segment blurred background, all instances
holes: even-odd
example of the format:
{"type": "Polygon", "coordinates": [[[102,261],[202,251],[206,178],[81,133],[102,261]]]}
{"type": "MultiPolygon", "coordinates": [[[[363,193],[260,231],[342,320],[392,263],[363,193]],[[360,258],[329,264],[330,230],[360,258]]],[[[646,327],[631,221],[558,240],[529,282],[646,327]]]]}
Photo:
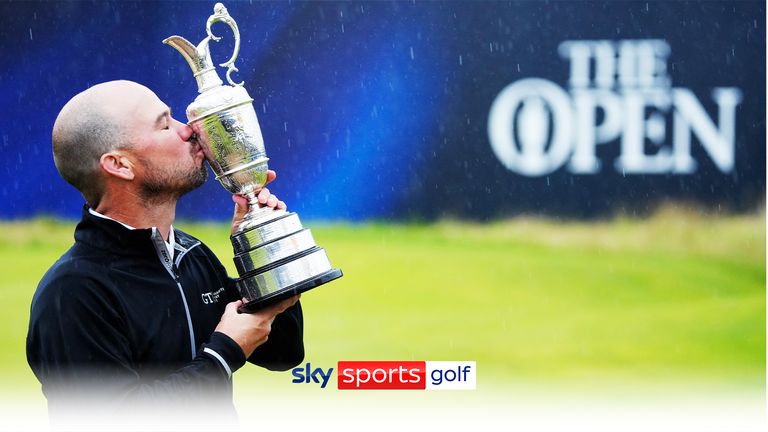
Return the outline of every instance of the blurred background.
{"type": "MultiPolygon", "coordinates": [[[[285,411],[284,401],[300,401],[322,418],[345,404],[360,412],[400,412],[422,421],[447,406],[461,406],[454,419],[437,421],[444,429],[470,427],[497,418],[530,426],[551,426],[556,411],[565,427],[643,424],[648,428],[731,425],[747,429],[765,426],[765,192],[766,46],[764,2],[590,2],[584,1],[466,2],[231,2],[224,3],[238,24],[242,40],[234,81],[244,81],[259,117],[270,162],[279,177],[270,187],[309,227],[346,277],[305,295],[307,362],[327,369],[340,360],[475,360],[479,368],[476,392],[352,393],[291,383],[292,376],[245,368],[236,375],[236,401],[244,418],[285,411]],[[572,410],[587,398],[593,410],[618,414],[591,418],[574,417],[572,410]],[[656,417],[636,407],[652,402],[656,417]]],[[[127,78],[152,88],[182,122],[197,89],[191,70],[176,51],[160,42],[174,33],[199,43],[215,2],[98,2],[0,2],[0,136],[0,308],[4,322],[0,331],[0,391],[10,407],[20,406],[44,424],[45,402],[24,357],[24,344],[30,299],[42,274],[68,247],[84,201],[56,172],[50,149],[50,131],[60,108],[75,94],[99,82],[127,78]]],[[[231,216],[231,198],[212,178],[180,201],[177,225],[208,243],[234,275],[226,220],[231,216]]],[[[212,30],[224,40],[211,46],[216,63],[228,60],[234,43],[228,26],[218,23],[212,30]]]]}

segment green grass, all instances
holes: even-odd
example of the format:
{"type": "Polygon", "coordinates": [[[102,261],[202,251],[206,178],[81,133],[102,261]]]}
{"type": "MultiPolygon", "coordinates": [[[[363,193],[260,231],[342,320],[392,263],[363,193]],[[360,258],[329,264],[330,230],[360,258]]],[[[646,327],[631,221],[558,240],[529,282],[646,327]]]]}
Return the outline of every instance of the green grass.
{"type": "MultiPolygon", "coordinates": [[[[326,249],[333,263],[345,271],[344,278],[304,294],[307,360],[328,368],[340,360],[477,360],[480,382],[512,383],[517,382],[582,383],[593,387],[602,383],[681,382],[760,388],[765,384],[765,244],[765,213],[743,216],[705,216],[693,211],[663,210],[648,220],[622,218],[594,223],[553,221],[525,218],[484,225],[448,221],[429,225],[401,225],[378,223],[311,226],[317,242],[326,249]]],[[[71,244],[73,223],[42,220],[0,223],[0,291],[3,297],[0,308],[5,323],[0,330],[0,372],[4,386],[37,391],[37,385],[24,360],[24,342],[30,298],[43,271],[71,244]]],[[[226,225],[180,223],[176,224],[205,241],[234,274],[226,225]]],[[[289,383],[289,378],[248,368],[238,373],[238,380],[278,379],[289,383]]]]}

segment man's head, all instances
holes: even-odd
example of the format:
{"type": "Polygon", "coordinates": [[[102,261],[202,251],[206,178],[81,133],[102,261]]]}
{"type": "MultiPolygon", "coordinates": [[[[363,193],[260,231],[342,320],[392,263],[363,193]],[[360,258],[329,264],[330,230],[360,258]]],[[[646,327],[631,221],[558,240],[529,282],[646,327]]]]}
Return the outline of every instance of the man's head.
{"type": "Polygon", "coordinates": [[[153,201],[175,199],[205,182],[208,173],[203,164],[204,156],[198,144],[192,138],[193,134],[190,127],[173,119],[169,108],[149,89],[139,84],[128,81],[113,81],[94,86],[73,97],[61,110],[53,127],[53,151],[55,164],[63,178],[81,192],[90,206],[95,208],[106,194],[116,191],[127,191],[138,194],[149,204],[153,201]]]}

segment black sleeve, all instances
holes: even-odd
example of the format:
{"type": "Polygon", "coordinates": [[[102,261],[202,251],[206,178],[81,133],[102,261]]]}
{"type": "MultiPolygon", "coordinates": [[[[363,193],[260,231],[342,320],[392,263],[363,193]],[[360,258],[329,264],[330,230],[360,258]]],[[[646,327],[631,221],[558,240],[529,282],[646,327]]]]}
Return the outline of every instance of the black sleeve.
{"type": "MultiPolygon", "coordinates": [[[[257,348],[247,360],[251,363],[275,371],[283,371],[291,369],[302,362],[305,354],[303,340],[303,314],[301,305],[298,301],[296,304],[277,316],[274,321],[267,342],[257,348]]],[[[210,249],[203,245],[206,252],[223,282],[229,301],[235,301],[242,298],[239,294],[235,285],[235,280],[227,275],[226,270],[210,249]]]]}
{"type": "Polygon", "coordinates": [[[27,360],[40,382],[51,407],[60,402],[65,402],[74,395],[90,395],[103,404],[123,405],[137,401],[146,402],[157,400],[185,403],[212,397],[218,392],[231,392],[231,374],[245,363],[245,357],[237,344],[227,336],[217,332],[212,335],[209,343],[203,346],[193,360],[174,369],[159,370],[154,374],[141,370],[141,376],[134,361],[127,329],[117,304],[97,281],[80,277],[64,276],[40,285],[32,303],[27,341],[27,360]]]}
{"type": "MultiPolygon", "coordinates": [[[[275,371],[283,371],[291,369],[302,362],[305,354],[303,340],[303,314],[300,301],[293,306],[287,309],[276,317],[272,324],[271,331],[266,342],[257,348],[247,360],[251,363],[275,371]]],[[[232,301],[240,299],[235,286],[235,280],[227,277],[229,281],[227,290],[232,301]]]]}
{"type": "Polygon", "coordinates": [[[248,362],[264,367],[270,370],[281,371],[289,370],[302,362],[304,358],[303,331],[303,315],[300,301],[277,316],[274,321],[267,341],[258,347],[248,359],[248,362]]]}

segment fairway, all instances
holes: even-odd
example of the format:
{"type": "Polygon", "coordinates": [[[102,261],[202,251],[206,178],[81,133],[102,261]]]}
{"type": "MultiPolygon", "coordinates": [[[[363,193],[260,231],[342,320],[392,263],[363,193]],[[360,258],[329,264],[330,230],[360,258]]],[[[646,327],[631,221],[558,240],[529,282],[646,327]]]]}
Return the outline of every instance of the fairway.
{"type": "MultiPolygon", "coordinates": [[[[648,220],[621,218],[600,222],[563,222],[525,218],[483,225],[453,222],[426,225],[377,223],[310,225],[319,245],[326,249],[334,265],[343,269],[344,278],[304,294],[306,361],[331,367],[339,360],[475,360],[478,365],[478,382],[499,385],[521,382],[600,385],[656,382],[761,388],[765,381],[765,213],[729,217],[703,216],[693,211],[663,211],[648,220]]],[[[30,299],[41,275],[72,242],[73,221],[38,220],[0,223],[0,267],[3,301],[0,306],[4,322],[0,335],[0,366],[6,391],[38,392],[38,385],[24,361],[24,343],[30,299]]],[[[234,275],[226,224],[180,223],[176,225],[207,242],[234,275]]],[[[290,374],[274,374],[247,367],[238,374],[238,388],[257,378],[288,386],[290,374]]]]}

